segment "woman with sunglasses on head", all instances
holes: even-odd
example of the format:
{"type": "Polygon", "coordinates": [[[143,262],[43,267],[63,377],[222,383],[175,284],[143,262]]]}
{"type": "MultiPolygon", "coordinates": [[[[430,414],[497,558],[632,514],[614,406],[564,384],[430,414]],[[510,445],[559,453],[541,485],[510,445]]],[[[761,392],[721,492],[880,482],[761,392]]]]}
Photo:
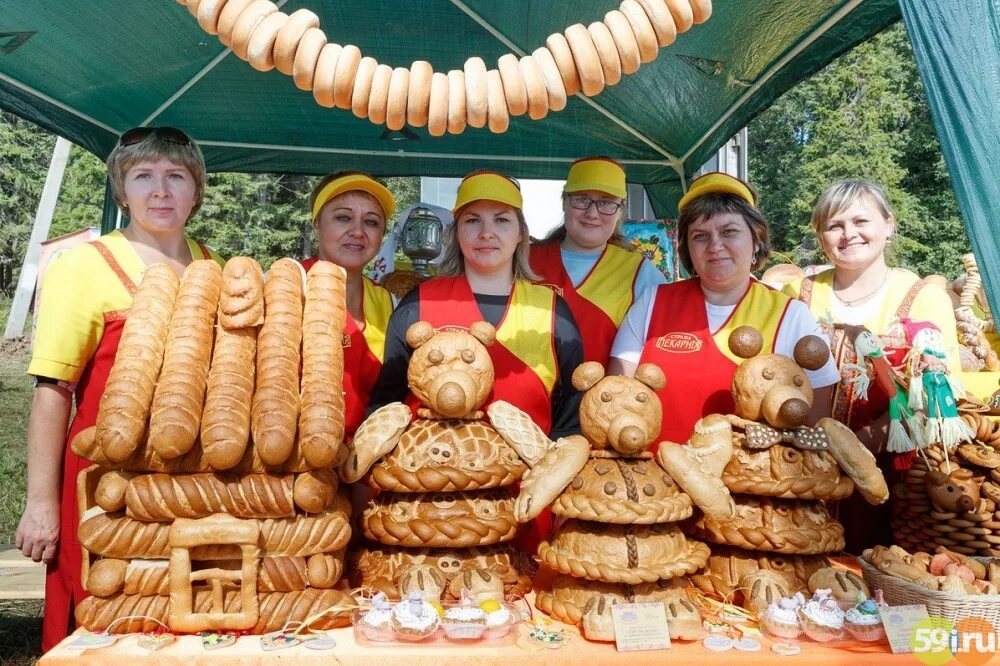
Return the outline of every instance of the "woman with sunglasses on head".
{"type": "Polygon", "coordinates": [[[345,326],[344,372],[345,412],[345,434],[351,437],[363,419],[371,392],[382,366],[386,332],[393,305],[390,293],[363,275],[363,268],[379,253],[386,230],[387,221],[395,214],[395,199],[388,189],[366,174],[355,172],[343,172],[330,175],[321,180],[310,196],[311,217],[317,241],[318,256],[301,261],[307,271],[319,260],[331,261],[346,270],[346,297],[349,316],[345,326]]]}
{"type": "MultiPolygon", "coordinates": [[[[731,392],[732,377],[742,360],[728,348],[729,333],[745,324],[761,331],[764,351],[793,356],[795,344],[807,335],[820,333],[820,328],[805,305],[755,279],[750,272],[762,268],[770,252],[768,225],[757,208],[757,194],[747,183],[723,173],[709,173],[694,180],[679,203],[678,250],[683,265],[693,277],[645,292],[629,311],[615,340],[608,371],[631,376],[640,362],[654,362],[664,370],[667,385],[659,393],[665,413],[659,441],[686,443],[698,418],[713,413],[733,413],[734,405],[731,392]]],[[[814,404],[806,419],[807,424],[829,414],[832,386],[840,377],[831,357],[821,368],[805,371],[814,391],[814,404]]]]}
{"type": "Polygon", "coordinates": [[[125,131],[106,161],[115,202],[130,219],[129,226],[68,251],[53,262],[46,273],[28,373],[36,378],[28,428],[27,467],[27,502],[17,530],[16,543],[25,556],[48,563],[42,642],[44,652],[50,649],[67,635],[74,607],[86,594],[81,585],[81,547],[77,539],[78,510],[76,496],[76,475],[92,463],[74,455],[67,445],[77,433],[95,424],[98,407],[135,291],[147,266],[166,263],[180,275],[193,260],[212,259],[224,263],[214,252],[185,236],[185,226],[203,202],[205,169],[201,149],[181,131],[170,127],[141,128],[125,131]],[[70,414],[75,402],[76,413],[70,425],[70,414]]]}
{"type": "Polygon", "coordinates": [[[552,232],[546,240],[531,246],[531,268],[541,276],[541,283],[553,286],[567,301],[583,335],[585,361],[596,361],[606,366],[614,337],[628,309],[641,292],[667,282],[665,278],[648,259],[630,249],[622,234],[622,225],[625,214],[626,184],[624,168],[609,157],[588,157],[575,161],[571,166],[563,192],[564,224],[552,232]]]}

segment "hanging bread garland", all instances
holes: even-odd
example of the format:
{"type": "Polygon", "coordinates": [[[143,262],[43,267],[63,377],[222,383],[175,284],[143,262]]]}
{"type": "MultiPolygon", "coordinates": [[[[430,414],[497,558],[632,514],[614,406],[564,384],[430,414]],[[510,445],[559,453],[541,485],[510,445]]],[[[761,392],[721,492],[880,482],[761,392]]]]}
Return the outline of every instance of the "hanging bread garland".
{"type": "Polygon", "coordinates": [[[468,127],[488,127],[494,133],[506,132],[511,118],[527,114],[534,121],[565,108],[568,97],[581,93],[592,97],[656,58],[659,49],[671,45],[679,34],[711,18],[712,0],[624,0],[601,21],[586,26],[578,23],[548,37],[544,46],[521,58],[509,53],[499,57],[496,69],[489,69],[480,57],[470,57],[462,69],[437,74],[427,61],[415,61],[409,69],[381,64],[363,54],[357,46],[329,43],[316,14],[304,8],[287,15],[271,0],[178,0],[198,21],[198,25],[259,71],[277,70],[292,77],[299,90],[312,91],[316,102],[323,107],[350,109],[354,115],[397,131],[405,125],[427,128],[430,135],[460,134],[468,127]]]}

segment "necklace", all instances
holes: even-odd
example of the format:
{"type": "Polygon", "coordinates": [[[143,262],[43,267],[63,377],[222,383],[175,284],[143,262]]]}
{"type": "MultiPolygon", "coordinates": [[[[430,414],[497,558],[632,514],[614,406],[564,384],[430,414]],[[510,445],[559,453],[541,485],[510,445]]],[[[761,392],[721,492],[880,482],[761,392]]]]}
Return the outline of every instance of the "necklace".
{"type": "Polygon", "coordinates": [[[887,267],[885,274],[878,284],[875,289],[860,297],[852,299],[845,299],[838,294],[836,288],[832,289],[835,298],[843,304],[849,307],[853,307],[869,299],[879,292],[886,284],[888,278],[891,273],[892,269],[887,267]]]}

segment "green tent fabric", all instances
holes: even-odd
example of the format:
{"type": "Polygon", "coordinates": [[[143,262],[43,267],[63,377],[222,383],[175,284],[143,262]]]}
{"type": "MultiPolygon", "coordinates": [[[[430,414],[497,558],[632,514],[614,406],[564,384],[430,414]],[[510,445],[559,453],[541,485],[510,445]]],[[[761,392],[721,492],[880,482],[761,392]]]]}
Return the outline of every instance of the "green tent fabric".
{"type": "Polygon", "coordinates": [[[997,241],[1000,230],[1000,5],[996,2],[942,2],[938,0],[900,0],[903,15],[928,97],[932,116],[959,205],[983,277],[992,313],[1000,312],[1000,246],[997,241]]]}
{"type": "MultiPolygon", "coordinates": [[[[715,0],[712,19],[682,35],[655,60],[592,99],[576,96],[563,111],[539,121],[514,117],[508,132],[496,136],[487,129],[469,129],[463,135],[432,138],[421,128],[408,137],[354,117],[349,111],[321,108],[285,74],[257,72],[200,29],[185,7],[172,0],[62,0],[58,3],[0,1],[0,105],[105,157],[121,131],[141,124],[172,125],[185,129],[203,146],[209,170],[317,173],[356,168],[378,175],[457,176],[476,168],[493,167],[519,177],[562,178],[573,158],[604,153],[625,162],[630,182],[645,184],[657,217],[673,216],[686,179],[729,138],[792,85],[900,18],[896,0],[715,0]]],[[[529,53],[572,24],[597,21],[620,4],[614,0],[421,0],[415,3],[386,0],[291,0],[280,4],[287,14],[305,6],[318,14],[330,41],[356,44],[365,54],[397,67],[428,59],[437,71],[460,69],[467,58],[478,54],[492,67],[504,52],[529,53]]]]}

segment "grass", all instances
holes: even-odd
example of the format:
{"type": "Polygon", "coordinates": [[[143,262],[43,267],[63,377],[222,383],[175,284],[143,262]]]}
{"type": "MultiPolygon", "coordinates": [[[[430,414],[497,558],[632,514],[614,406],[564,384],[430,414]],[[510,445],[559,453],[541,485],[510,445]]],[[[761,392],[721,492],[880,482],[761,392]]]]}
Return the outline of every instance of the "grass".
{"type": "MultiPolygon", "coordinates": [[[[30,354],[27,337],[8,340],[0,339],[0,543],[7,544],[13,543],[18,520],[23,509],[26,488],[25,449],[27,422],[33,383],[25,373],[30,354]]],[[[42,601],[38,600],[0,601],[0,664],[14,666],[28,666],[41,656],[40,648],[42,601]]]]}

